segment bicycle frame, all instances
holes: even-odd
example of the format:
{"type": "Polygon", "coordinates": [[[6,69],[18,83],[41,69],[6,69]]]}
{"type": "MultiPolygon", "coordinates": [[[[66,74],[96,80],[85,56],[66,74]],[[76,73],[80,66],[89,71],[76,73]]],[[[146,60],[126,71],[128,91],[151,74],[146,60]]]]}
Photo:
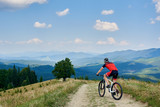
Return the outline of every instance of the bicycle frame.
{"type": "MultiPolygon", "coordinates": [[[[107,77],[108,81],[112,84],[110,84],[110,88],[108,88],[108,90],[110,93],[114,93],[116,91],[111,91],[111,86],[112,88],[113,82],[109,79],[107,77]]],[[[104,78],[103,78],[105,82],[106,86],[108,85],[104,78]]]]}
{"type": "MultiPolygon", "coordinates": [[[[113,80],[112,82],[111,80],[107,78],[108,80],[111,84],[110,83],[110,88],[108,88],[108,90],[110,93],[114,93],[116,91],[111,91],[111,88],[113,84],[113,80]]],[[[108,85],[103,76],[103,79],[105,82],[106,87],[108,85]]],[[[99,75],[102,76],[104,75],[99,75]]]]}

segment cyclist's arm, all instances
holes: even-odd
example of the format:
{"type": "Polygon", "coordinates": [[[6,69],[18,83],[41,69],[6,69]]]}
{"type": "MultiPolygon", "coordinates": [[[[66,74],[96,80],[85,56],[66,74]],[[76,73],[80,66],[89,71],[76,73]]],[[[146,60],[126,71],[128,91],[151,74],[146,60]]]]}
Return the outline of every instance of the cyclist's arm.
{"type": "Polygon", "coordinates": [[[101,67],[99,71],[98,70],[97,75],[103,70],[103,67],[101,67]]]}

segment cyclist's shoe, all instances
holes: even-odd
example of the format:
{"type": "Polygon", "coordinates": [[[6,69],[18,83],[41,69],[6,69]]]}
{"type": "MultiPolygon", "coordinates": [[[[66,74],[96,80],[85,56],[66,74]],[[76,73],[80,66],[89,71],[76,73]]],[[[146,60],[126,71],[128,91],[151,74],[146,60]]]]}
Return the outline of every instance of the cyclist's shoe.
{"type": "Polygon", "coordinates": [[[115,91],[114,93],[113,91],[112,95],[116,95],[115,91]]]}
{"type": "Polygon", "coordinates": [[[107,88],[110,88],[110,85],[107,85],[107,88]]]}

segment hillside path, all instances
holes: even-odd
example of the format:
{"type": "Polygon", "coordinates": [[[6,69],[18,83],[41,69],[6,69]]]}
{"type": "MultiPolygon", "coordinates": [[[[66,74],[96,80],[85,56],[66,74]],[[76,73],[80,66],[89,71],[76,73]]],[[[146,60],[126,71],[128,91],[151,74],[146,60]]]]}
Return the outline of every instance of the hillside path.
{"type": "Polygon", "coordinates": [[[89,84],[85,84],[81,86],[75,94],[70,96],[70,102],[65,106],[68,107],[145,107],[148,105],[143,103],[133,100],[135,99],[130,98],[130,96],[125,94],[123,94],[123,98],[122,96],[121,100],[114,100],[109,92],[106,92],[105,96],[103,97],[99,97],[99,95],[97,89],[98,84],[96,83],[91,83],[89,84]]]}

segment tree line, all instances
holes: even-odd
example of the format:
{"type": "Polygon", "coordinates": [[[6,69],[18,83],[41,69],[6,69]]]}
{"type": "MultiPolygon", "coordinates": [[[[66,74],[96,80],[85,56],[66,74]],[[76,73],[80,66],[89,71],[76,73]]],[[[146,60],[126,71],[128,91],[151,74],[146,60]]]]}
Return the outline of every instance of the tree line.
{"type": "Polygon", "coordinates": [[[37,77],[34,71],[31,70],[29,65],[21,70],[20,69],[19,67],[17,70],[14,64],[13,68],[7,69],[9,70],[4,69],[0,69],[0,89],[9,89],[13,88],[27,85],[31,84],[36,83],[38,82],[37,77]]]}

